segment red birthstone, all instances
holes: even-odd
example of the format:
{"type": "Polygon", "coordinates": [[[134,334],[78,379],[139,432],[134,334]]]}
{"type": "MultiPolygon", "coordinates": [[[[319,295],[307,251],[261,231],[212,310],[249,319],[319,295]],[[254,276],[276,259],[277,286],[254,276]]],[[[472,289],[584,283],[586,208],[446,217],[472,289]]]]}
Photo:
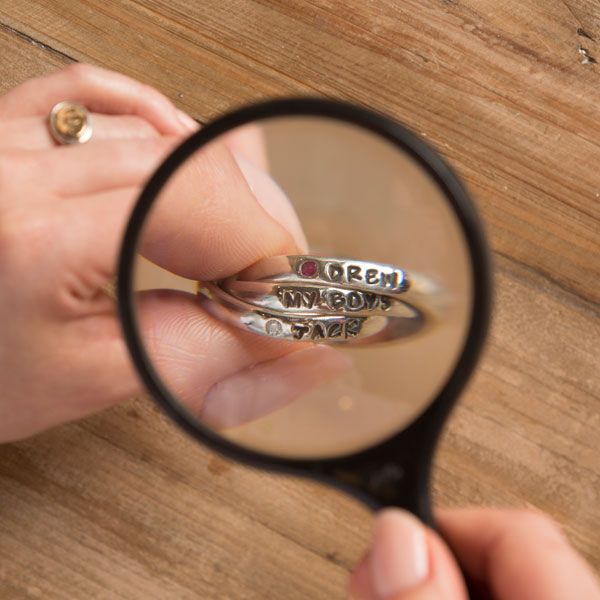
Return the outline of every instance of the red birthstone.
{"type": "Polygon", "coordinates": [[[318,269],[316,261],[305,261],[300,268],[300,272],[302,276],[307,277],[314,277],[317,273],[318,269]]]}

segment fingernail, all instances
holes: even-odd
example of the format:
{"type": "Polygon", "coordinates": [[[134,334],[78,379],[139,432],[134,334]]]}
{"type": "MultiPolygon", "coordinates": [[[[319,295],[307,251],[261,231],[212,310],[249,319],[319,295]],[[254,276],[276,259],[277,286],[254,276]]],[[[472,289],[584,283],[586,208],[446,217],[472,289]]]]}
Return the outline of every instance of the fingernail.
{"type": "Polygon", "coordinates": [[[199,128],[199,124],[191,117],[186,113],[178,109],[177,108],[176,114],[179,121],[185,129],[191,133],[197,131],[199,128]]]}
{"type": "Polygon", "coordinates": [[[371,556],[371,573],[373,586],[378,598],[385,600],[406,592],[418,586],[425,581],[428,575],[429,565],[426,537],[423,525],[412,515],[398,509],[387,509],[382,512],[376,522],[374,534],[374,543],[371,556]]]}

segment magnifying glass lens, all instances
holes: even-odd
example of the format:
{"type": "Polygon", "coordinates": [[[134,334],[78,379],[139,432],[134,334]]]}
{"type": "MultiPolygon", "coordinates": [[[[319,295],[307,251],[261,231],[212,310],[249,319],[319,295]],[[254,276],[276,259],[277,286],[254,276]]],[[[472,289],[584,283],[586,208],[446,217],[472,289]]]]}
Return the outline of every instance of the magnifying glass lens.
{"type": "Polygon", "coordinates": [[[136,242],[132,287],[136,332],[147,362],[172,402],[194,422],[243,447],[286,458],[330,458],[349,454],[375,445],[407,427],[432,403],[451,375],[463,351],[473,312],[473,273],[464,231],[441,183],[411,152],[369,128],[331,117],[300,115],[265,118],[227,131],[192,153],[169,177],[146,214],[136,242]]]}

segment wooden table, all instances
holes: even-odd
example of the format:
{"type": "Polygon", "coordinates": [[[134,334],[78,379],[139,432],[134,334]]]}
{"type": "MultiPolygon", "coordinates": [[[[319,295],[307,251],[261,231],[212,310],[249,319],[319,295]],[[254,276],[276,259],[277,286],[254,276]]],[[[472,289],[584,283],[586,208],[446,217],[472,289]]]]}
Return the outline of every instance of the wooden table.
{"type": "MultiPolygon", "coordinates": [[[[600,250],[600,64],[600,4],[595,0],[384,0],[308,1],[229,0],[190,2],[186,0],[50,0],[24,1],[0,0],[1,89],[80,60],[119,70],[154,85],[202,122],[246,101],[293,94],[315,94],[365,103],[406,123],[439,148],[467,181],[487,224],[496,264],[496,310],[490,342],[484,359],[448,429],[436,460],[435,495],[440,504],[532,505],[551,513],[594,567],[600,568],[599,350],[600,250]]],[[[313,484],[254,472],[216,457],[184,436],[147,400],[139,400],[100,415],[0,449],[0,598],[312,598],[342,598],[346,576],[368,541],[370,517],[366,510],[338,494],[313,484]]]]}

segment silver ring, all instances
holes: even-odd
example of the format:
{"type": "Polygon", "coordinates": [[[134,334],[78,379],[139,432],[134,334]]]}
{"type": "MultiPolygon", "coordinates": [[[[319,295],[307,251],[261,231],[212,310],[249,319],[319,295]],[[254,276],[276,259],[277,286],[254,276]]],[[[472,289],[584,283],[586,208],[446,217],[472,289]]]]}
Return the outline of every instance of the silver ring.
{"type": "Polygon", "coordinates": [[[331,344],[348,343],[359,345],[386,341],[412,335],[422,330],[426,324],[422,314],[413,308],[409,317],[375,315],[366,317],[346,314],[306,313],[291,312],[283,310],[266,309],[246,302],[228,293],[215,283],[200,283],[198,289],[200,301],[205,309],[215,317],[239,328],[256,334],[283,340],[331,344]]]}
{"type": "Polygon", "coordinates": [[[55,141],[62,145],[81,144],[85,143],[91,139],[93,131],[91,117],[88,110],[80,104],[68,101],[62,101],[53,106],[49,115],[49,129],[52,136],[55,141]]]}
{"type": "Polygon", "coordinates": [[[300,286],[313,285],[338,287],[336,288],[373,292],[379,294],[395,296],[405,293],[412,285],[404,270],[388,264],[338,258],[328,258],[305,255],[292,255],[275,257],[264,259],[239,273],[232,279],[240,281],[249,281],[273,283],[285,283],[300,286]]]}
{"type": "Polygon", "coordinates": [[[286,283],[276,284],[265,282],[242,281],[229,278],[218,283],[219,287],[225,292],[246,303],[268,311],[282,311],[289,315],[298,314],[331,314],[366,317],[381,315],[390,317],[417,318],[420,311],[401,300],[391,296],[356,289],[347,289],[330,286],[302,286],[286,283]]]}

